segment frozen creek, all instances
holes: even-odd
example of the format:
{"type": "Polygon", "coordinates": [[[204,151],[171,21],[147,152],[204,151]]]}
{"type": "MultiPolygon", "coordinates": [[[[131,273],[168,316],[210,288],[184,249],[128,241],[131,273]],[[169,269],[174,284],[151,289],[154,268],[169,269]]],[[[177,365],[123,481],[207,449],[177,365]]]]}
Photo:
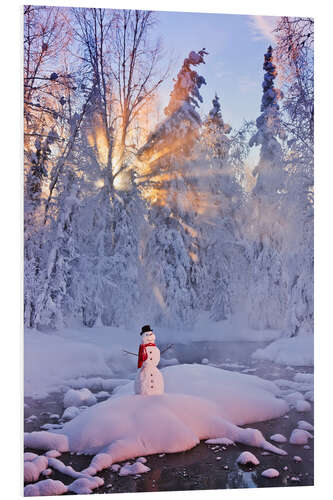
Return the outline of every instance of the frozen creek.
{"type": "MultiPolygon", "coordinates": [[[[104,485],[94,490],[94,493],[117,492],[169,491],[176,490],[236,488],[270,486],[313,485],[313,440],[305,446],[288,444],[288,440],[298,421],[305,420],[313,424],[313,404],[311,410],[304,413],[292,408],[287,415],[264,422],[251,424],[253,428],[259,429],[267,439],[274,434],[281,434],[287,437],[287,442],[278,446],[289,453],[285,457],[266,452],[261,449],[239,444],[237,446],[209,445],[203,442],[189,451],[160,456],[154,455],[146,456],[146,465],[152,470],[140,476],[119,476],[117,472],[107,469],[97,474],[104,479],[104,485]],[[246,450],[250,451],[257,456],[260,462],[259,466],[240,466],[236,461],[241,452],[246,450]],[[279,470],[280,475],[274,479],[262,477],[261,472],[272,467],[279,470]],[[295,461],[294,456],[301,457],[302,461],[295,461]]],[[[261,361],[251,359],[251,352],[265,345],[257,342],[196,342],[191,344],[176,344],[172,350],[168,351],[164,360],[165,366],[175,358],[181,363],[196,363],[209,364],[223,369],[257,375],[267,380],[280,381],[280,387],[285,390],[286,381],[290,381],[289,394],[295,394],[300,389],[294,381],[296,374],[308,374],[312,372],[308,367],[287,368],[261,361]]],[[[63,394],[58,393],[41,400],[26,399],[25,416],[25,430],[29,432],[40,429],[42,425],[50,423],[57,424],[58,418],[50,415],[63,415],[63,394]],[[38,417],[29,421],[31,415],[38,417]]],[[[79,471],[89,466],[91,460],[88,456],[64,453],[58,458],[64,463],[79,471]]],[[[74,479],[54,470],[48,478],[59,479],[65,484],[70,484],[74,479]]],[[[38,480],[45,479],[42,475],[38,480]]],[[[101,390],[96,388],[96,394],[101,390]]]]}

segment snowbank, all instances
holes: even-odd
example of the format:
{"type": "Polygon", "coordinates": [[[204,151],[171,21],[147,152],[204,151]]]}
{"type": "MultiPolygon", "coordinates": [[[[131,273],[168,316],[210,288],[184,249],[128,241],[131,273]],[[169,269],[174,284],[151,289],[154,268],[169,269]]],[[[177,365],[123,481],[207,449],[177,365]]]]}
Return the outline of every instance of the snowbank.
{"type": "Polygon", "coordinates": [[[58,390],[66,383],[67,379],[73,377],[95,375],[111,375],[112,372],[105,362],[105,357],[102,349],[97,346],[82,342],[76,342],[56,335],[52,335],[27,329],[25,333],[24,360],[25,382],[24,388],[25,396],[30,396],[35,398],[47,396],[49,392],[58,390]]]}
{"type": "Polygon", "coordinates": [[[313,366],[314,362],[313,341],[313,336],[309,335],[310,336],[301,336],[290,338],[283,338],[275,341],[263,349],[256,350],[252,355],[253,359],[269,360],[279,364],[297,366],[313,366]]]}

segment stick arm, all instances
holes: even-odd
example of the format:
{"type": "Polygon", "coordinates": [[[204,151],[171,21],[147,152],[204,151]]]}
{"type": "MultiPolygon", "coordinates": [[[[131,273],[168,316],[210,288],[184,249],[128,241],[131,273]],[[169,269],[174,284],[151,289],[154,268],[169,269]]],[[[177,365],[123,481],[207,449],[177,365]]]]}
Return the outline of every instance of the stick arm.
{"type": "Polygon", "coordinates": [[[123,350],[124,353],[130,354],[135,356],[138,357],[138,354],[130,352],[126,350],[123,350]]]}
{"type": "Polygon", "coordinates": [[[170,344],[170,345],[166,347],[166,348],[161,351],[161,354],[165,353],[167,350],[174,346],[174,344],[170,344]]]}

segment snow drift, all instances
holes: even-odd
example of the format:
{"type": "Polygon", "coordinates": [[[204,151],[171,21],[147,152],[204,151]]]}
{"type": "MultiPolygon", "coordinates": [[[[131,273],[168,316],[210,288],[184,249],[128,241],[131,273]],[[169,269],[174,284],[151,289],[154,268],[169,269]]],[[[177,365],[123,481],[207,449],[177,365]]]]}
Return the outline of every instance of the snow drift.
{"type": "Polygon", "coordinates": [[[278,364],[296,366],[314,366],[314,351],[313,346],[314,340],[313,335],[300,335],[300,336],[289,338],[282,338],[273,342],[263,349],[259,349],[253,353],[252,357],[255,359],[272,361],[278,364]]]}

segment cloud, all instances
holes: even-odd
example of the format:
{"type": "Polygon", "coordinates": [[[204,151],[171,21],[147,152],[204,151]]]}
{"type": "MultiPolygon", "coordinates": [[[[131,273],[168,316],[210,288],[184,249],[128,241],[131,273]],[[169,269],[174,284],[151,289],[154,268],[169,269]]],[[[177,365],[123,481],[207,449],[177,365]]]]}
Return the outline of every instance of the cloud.
{"type": "Polygon", "coordinates": [[[277,24],[279,17],[271,16],[249,16],[249,23],[252,33],[254,40],[266,40],[272,43],[276,43],[276,36],[273,32],[277,24]]]}

